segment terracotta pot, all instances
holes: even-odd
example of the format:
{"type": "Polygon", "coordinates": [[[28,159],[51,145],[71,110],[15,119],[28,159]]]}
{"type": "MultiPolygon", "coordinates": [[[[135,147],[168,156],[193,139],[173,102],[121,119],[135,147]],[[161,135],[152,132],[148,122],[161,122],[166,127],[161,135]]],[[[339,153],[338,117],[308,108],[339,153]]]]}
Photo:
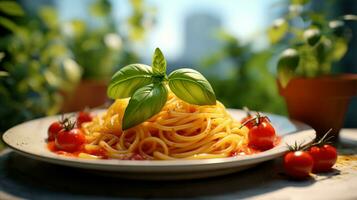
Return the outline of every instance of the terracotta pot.
{"type": "Polygon", "coordinates": [[[62,107],[62,112],[73,112],[77,111],[82,110],[87,107],[90,108],[97,107],[105,104],[107,100],[108,100],[106,91],[107,89],[107,81],[89,80],[81,80],[81,81],[74,90],[73,92],[69,93],[64,93],[62,92],[64,99],[62,107]]]}
{"type": "Polygon", "coordinates": [[[317,138],[321,138],[331,127],[335,142],[338,138],[338,131],[342,128],[345,116],[351,97],[357,94],[357,74],[340,74],[342,75],[330,76],[326,76],[314,78],[293,78],[284,89],[278,80],[279,93],[285,98],[287,104],[289,115],[292,118],[307,123],[315,129],[317,133],[317,138]]]}

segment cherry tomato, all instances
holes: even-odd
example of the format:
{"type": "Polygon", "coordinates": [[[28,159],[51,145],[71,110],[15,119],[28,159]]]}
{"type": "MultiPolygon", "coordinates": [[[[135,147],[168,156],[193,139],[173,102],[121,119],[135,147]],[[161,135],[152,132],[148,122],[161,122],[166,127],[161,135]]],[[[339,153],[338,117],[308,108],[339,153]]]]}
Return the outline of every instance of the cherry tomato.
{"type": "Polygon", "coordinates": [[[56,138],[55,141],[56,147],[61,150],[63,150],[69,152],[73,152],[79,150],[85,142],[85,136],[81,130],[76,128],[70,130],[66,130],[64,129],[58,133],[56,138]]]}
{"type": "Polygon", "coordinates": [[[326,144],[320,147],[318,146],[314,146],[310,148],[309,153],[312,157],[314,161],[313,170],[313,172],[326,172],[332,169],[332,166],[336,163],[337,157],[337,152],[336,148],[330,145],[326,144]]]}
{"type": "Polygon", "coordinates": [[[253,148],[260,150],[266,150],[270,149],[274,147],[274,141],[276,137],[275,131],[271,124],[267,121],[263,121],[256,124],[249,130],[248,135],[248,140],[249,140],[248,144],[253,148]]]}
{"type": "Polygon", "coordinates": [[[76,121],[77,127],[79,127],[80,128],[83,123],[92,121],[93,119],[92,115],[88,112],[82,111],[78,113],[77,118],[77,123],[76,121]]]}
{"type": "Polygon", "coordinates": [[[55,121],[57,122],[53,122],[49,127],[48,130],[47,134],[48,132],[48,141],[54,141],[56,137],[56,136],[58,133],[59,132],[63,129],[63,124],[61,122],[55,121]]]}
{"type": "MultiPolygon", "coordinates": [[[[244,118],[243,118],[241,123],[243,124],[246,123],[245,126],[249,129],[250,129],[255,126],[257,122],[255,121],[257,120],[251,120],[256,117],[251,116],[248,116],[244,118]]],[[[265,116],[257,116],[259,117],[259,121],[262,122],[266,122],[270,123],[269,119],[265,116]]]]}
{"type": "Polygon", "coordinates": [[[245,126],[249,129],[254,126],[255,121],[254,123],[254,121],[248,122],[250,120],[254,118],[252,115],[249,115],[245,117],[241,120],[241,124],[247,123],[246,124],[245,126]]]}
{"type": "Polygon", "coordinates": [[[309,177],[310,173],[312,172],[313,164],[313,160],[312,156],[308,153],[303,151],[296,151],[294,152],[292,151],[287,153],[284,157],[284,167],[286,174],[294,178],[301,179],[309,177]]]}

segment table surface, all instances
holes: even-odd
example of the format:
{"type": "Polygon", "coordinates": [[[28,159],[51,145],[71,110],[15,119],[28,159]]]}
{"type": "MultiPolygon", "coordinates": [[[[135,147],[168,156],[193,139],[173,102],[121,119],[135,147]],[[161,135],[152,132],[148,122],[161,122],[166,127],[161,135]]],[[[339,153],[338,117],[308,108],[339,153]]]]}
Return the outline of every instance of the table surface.
{"type": "MultiPolygon", "coordinates": [[[[30,159],[20,155],[8,149],[3,150],[0,154],[0,199],[87,199],[112,199],[173,198],[210,199],[297,199],[357,199],[357,145],[351,144],[340,144],[338,149],[340,155],[333,171],[324,174],[312,175],[310,179],[302,181],[291,180],[284,175],[281,162],[281,158],[266,162],[250,169],[229,175],[197,180],[173,181],[141,181],[127,180],[98,174],[73,168],[60,166],[30,159]]],[[[357,129],[352,130],[357,134],[357,129]]]]}

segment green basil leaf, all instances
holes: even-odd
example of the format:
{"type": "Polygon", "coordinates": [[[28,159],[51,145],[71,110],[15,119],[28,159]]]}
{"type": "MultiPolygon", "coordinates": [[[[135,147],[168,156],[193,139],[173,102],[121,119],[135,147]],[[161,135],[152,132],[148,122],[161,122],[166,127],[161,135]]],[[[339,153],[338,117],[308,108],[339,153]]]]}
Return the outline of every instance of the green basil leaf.
{"type": "Polygon", "coordinates": [[[133,95],[129,101],[129,103],[125,111],[123,119],[123,130],[130,128],[139,124],[145,121],[161,111],[167,100],[168,92],[166,86],[162,83],[157,83],[153,84],[149,84],[135,91],[133,95]]]}
{"type": "Polygon", "coordinates": [[[201,105],[216,105],[216,97],[214,92],[210,84],[202,74],[195,70],[187,68],[183,68],[173,71],[169,76],[169,86],[172,91],[176,96],[185,101],[192,104],[201,105]]]}
{"type": "Polygon", "coordinates": [[[166,75],[166,68],[167,64],[163,54],[159,48],[156,48],[154,53],[153,58],[152,65],[154,74],[166,75]]]}
{"type": "Polygon", "coordinates": [[[153,82],[152,72],[152,68],[149,66],[141,64],[132,64],[124,67],[114,74],[112,78],[108,87],[107,94],[109,97],[114,99],[121,98],[126,98],[132,96],[132,95],[137,89],[149,84],[153,82]]]}

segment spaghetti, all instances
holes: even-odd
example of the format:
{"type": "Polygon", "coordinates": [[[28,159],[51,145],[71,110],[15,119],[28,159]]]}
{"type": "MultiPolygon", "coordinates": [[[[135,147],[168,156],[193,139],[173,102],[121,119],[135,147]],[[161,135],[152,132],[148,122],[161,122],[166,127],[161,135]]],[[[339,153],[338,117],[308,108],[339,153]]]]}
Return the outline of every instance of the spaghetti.
{"type": "Polygon", "coordinates": [[[94,118],[92,122],[84,123],[82,128],[86,136],[86,143],[84,146],[84,151],[79,153],[77,157],[86,158],[104,158],[127,159],[161,160],[184,159],[193,159],[222,158],[246,152],[248,141],[248,129],[245,127],[240,128],[241,124],[232,117],[221,103],[217,101],[216,105],[204,106],[191,105],[179,99],[172,93],[170,93],[167,102],[160,112],[145,122],[132,128],[122,131],[121,123],[125,109],[128,104],[129,99],[117,99],[105,113],[94,118]]]}

